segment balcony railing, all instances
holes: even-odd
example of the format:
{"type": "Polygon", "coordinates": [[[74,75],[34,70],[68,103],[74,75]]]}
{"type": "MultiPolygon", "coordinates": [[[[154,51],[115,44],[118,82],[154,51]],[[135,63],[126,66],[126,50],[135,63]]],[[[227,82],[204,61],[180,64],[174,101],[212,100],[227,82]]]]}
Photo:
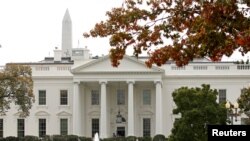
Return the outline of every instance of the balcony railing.
{"type": "Polygon", "coordinates": [[[186,70],[190,69],[191,66],[192,70],[208,70],[214,68],[214,70],[234,70],[236,68],[238,70],[250,70],[250,64],[248,65],[249,64],[242,65],[244,64],[232,65],[210,65],[212,64],[204,65],[191,65],[193,64],[185,66],[180,67],[176,66],[171,66],[171,70],[186,70]]]}

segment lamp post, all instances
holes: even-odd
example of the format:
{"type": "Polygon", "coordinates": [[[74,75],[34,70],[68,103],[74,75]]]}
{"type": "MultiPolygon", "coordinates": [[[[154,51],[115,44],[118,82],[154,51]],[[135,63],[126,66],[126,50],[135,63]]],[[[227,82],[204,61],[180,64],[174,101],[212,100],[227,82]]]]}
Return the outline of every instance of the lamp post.
{"type": "Polygon", "coordinates": [[[227,115],[229,119],[230,117],[231,123],[232,126],[233,124],[233,119],[235,116],[235,122],[237,122],[237,116],[239,116],[238,107],[239,109],[239,105],[236,101],[234,104],[231,104],[228,100],[226,104],[225,105],[225,106],[227,110],[227,115]]]}

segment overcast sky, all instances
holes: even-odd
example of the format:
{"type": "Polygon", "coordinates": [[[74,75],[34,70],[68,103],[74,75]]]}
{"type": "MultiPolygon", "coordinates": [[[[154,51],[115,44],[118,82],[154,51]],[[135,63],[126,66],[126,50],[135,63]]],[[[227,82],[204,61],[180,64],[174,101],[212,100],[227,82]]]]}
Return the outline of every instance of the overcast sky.
{"type": "MultiPolygon", "coordinates": [[[[108,39],[84,39],[82,35],[83,32],[88,31],[98,22],[105,18],[105,13],[113,7],[121,6],[123,0],[0,0],[0,43],[2,47],[0,49],[0,66],[10,62],[36,62],[44,59],[44,57],[53,56],[53,51],[55,47],[61,48],[61,31],[62,25],[61,25],[64,14],[68,7],[70,13],[73,27],[73,47],[78,47],[78,39],[82,47],[88,46],[93,56],[98,55],[107,54],[109,49],[108,39]]],[[[236,55],[230,60],[236,60],[236,55]]]]}
{"type": "Polygon", "coordinates": [[[88,47],[93,55],[100,55],[108,53],[108,39],[86,39],[82,37],[83,32],[88,31],[94,26],[96,22],[100,21],[105,18],[105,13],[113,7],[121,6],[123,0],[0,0],[0,43],[2,47],[0,49],[0,65],[3,65],[8,62],[34,62],[43,60],[45,56],[53,56],[53,51],[55,47],[61,48],[61,36],[62,20],[67,7],[71,17],[73,29],[73,47],[78,47],[78,39],[82,47],[88,46],[88,47]]]}

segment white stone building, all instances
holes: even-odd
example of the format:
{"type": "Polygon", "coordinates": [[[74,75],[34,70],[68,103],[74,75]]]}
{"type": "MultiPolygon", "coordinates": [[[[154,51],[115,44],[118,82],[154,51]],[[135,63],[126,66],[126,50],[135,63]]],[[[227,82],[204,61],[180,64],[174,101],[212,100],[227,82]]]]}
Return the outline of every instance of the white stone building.
{"type": "MultiPolygon", "coordinates": [[[[9,112],[8,111],[6,116],[0,116],[0,136],[14,136],[33,135],[38,136],[60,134],[73,134],[81,136],[92,137],[95,132],[99,132],[101,138],[112,137],[114,133],[123,136],[152,136],[159,134],[170,135],[174,121],[180,115],[173,115],[172,111],[175,105],[172,99],[172,92],[176,89],[183,86],[193,87],[200,86],[205,83],[211,85],[211,87],[219,90],[218,102],[228,100],[234,103],[239,96],[243,87],[249,84],[250,78],[250,65],[246,64],[237,64],[230,62],[223,62],[213,63],[206,59],[196,60],[183,67],[178,67],[172,62],[167,63],[161,67],[157,67],[147,68],[144,63],[145,58],[141,58],[137,59],[133,57],[125,56],[118,68],[112,67],[108,56],[99,57],[90,57],[88,48],[72,48],[72,31],[70,15],[67,10],[63,19],[62,38],[62,50],[54,49],[54,57],[47,57],[43,61],[35,63],[23,63],[31,66],[33,71],[34,91],[36,100],[30,112],[30,116],[24,119],[18,117],[17,108],[14,104],[9,112]]],[[[239,120],[236,124],[240,124],[240,117],[239,120]]]]}

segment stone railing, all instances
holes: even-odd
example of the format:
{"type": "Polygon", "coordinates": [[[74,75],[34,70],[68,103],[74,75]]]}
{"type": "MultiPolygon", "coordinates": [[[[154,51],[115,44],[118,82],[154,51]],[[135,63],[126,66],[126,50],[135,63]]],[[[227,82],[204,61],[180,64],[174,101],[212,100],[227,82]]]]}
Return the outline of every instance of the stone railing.
{"type": "Polygon", "coordinates": [[[170,64],[167,64],[161,67],[165,70],[167,76],[168,75],[209,75],[224,75],[222,74],[228,75],[232,74],[233,75],[249,75],[250,77],[250,64],[239,64],[228,62],[212,63],[208,62],[202,63],[191,63],[185,66],[179,67],[177,67],[174,63],[170,64]]]}
{"type": "Polygon", "coordinates": [[[33,71],[46,71],[44,72],[49,71],[70,71],[71,70],[71,66],[51,66],[47,65],[49,66],[43,65],[39,66],[39,65],[35,66],[32,66],[33,71]]]}
{"type": "Polygon", "coordinates": [[[59,76],[71,76],[71,65],[33,65],[32,67],[31,65],[32,71],[32,75],[35,76],[56,76],[54,77],[59,76]]]}

